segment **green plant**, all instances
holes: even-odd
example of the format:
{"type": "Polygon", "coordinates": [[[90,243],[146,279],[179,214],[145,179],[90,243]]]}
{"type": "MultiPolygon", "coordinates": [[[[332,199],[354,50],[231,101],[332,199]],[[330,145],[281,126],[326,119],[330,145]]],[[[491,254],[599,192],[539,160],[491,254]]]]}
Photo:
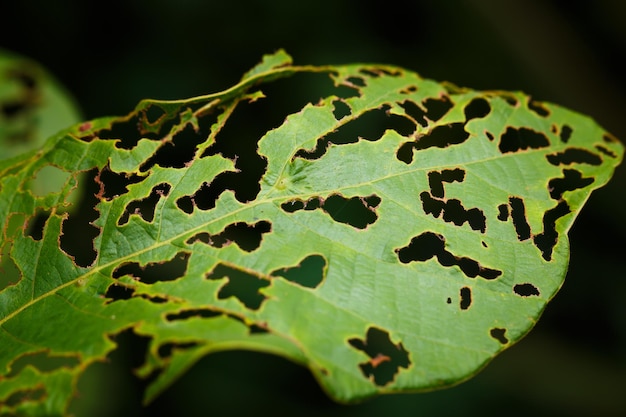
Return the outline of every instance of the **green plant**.
{"type": "Polygon", "coordinates": [[[282,355],[309,368],[331,397],[344,402],[383,393],[442,388],[471,377],[496,355],[526,335],[563,282],[568,262],[567,231],[592,190],[605,184],[622,158],[624,147],[587,117],[518,93],[472,90],[430,81],[403,69],[383,65],[292,66],[290,57],[280,50],[247,73],[237,85],[220,93],[174,101],[144,100],[127,116],[101,118],[78,124],[51,137],[41,148],[0,161],[0,205],[2,262],[18,274],[15,281],[4,280],[0,297],[0,365],[0,411],[40,415],[65,412],[78,377],[91,362],[103,360],[115,346],[110,337],[126,329],[151,339],[140,375],[154,377],[144,397],[149,402],[202,356],[224,349],[249,349],[282,355]],[[310,76],[301,85],[313,91],[314,100],[273,102],[270,83],[310,76]],[[30,184],[44,172],[62,174],[56,189],[32,193],[30,184]],[[262,111],[264,125],[250,128],[244,116],[262,111]],[[83,189],[81,210],[72,210],[71,201],[83,189]]]}

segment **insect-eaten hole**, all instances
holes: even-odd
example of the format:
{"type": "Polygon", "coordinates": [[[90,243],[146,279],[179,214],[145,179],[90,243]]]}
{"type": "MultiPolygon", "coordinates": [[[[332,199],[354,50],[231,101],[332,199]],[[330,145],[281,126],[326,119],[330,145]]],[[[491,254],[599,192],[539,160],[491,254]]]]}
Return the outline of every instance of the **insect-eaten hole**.
{"type": "Polygon", "coordinates": [[[206,232],[198,233],[189,238],[185,243],[192,244],[196,242],[200,242],[216,248],[221,248],[228,245],[233,242],[243,250],[247,252],[251,252],[259,248],[263,238],[263,234],[271,232],[271,223],[263,220],[251,225],[244,222],[239,222],[228,225],[223,231],[218,234],[212,235],[206,232]]]}
{"type": "Polygon", "coordinates": [[[459,182],[463,182],[465,177],[465,170],[458,168],[454,169],[448,169],[440,171],[432,171],[428,173],[429,186],[433,197],[444,198],[445,194],[444,187],[444,182],[448,183],[459,182]]]}
{"type": "Polygon", "coordinates": [[[561,127],[561,132],[559,136],[560,138],[563,143],[567,143],[571,137],[572,132],[573,134],[573,130],[569,125],[565,124],[561,127]]]}
{"type": "Polygon", "coordinates": [[[469,133],[464,130],[465,123],[451,123],[449,124],[436,126],[431,131],[418,136],[414,141],[406,142],[400,146],[396,154],[397,159],[407,164],[412,163],[414,155],[414,150],[424,150],[432,147],[445,148],[453,145],[457,145],[466,141],[469,137],[469,133]]]}
{"type": "Polygon", "coordinates": [[[362,139],[369,141],[376,141],[380,139],[387,130],[393,130],[404,136],[410,135],[415,131],[416,127],[408,118],[389,113],[389,108],[385,106],[383,108],[371,110],[364,113],[357,118],[351,120],[341,126],[335,131],[318,140],[315,147],[309,150],[301,149],[296,152],[294,158],[301,158],[309,160],[319,159],[325,154],[330,144],[337,145],[343,145],[357,142],[362,139]]]}
{"type": "Polygon", "coordinates": [[[333,113],[334,116],[336,120],[340,120],[347,116],[350,116],[352,113],[351,109],[348,104],[347,105],[344,101],[337,99],[339,100],[334,100],[332,103],[334,108],[333,113]]]}
{"type": "Polygon", "coordinates": [[[175,351],[180,351],[192,349],[201,345],[197,342],[166,342],[168,343],[161,344],[158,349],[157,352],[160,358],[165,359],[171,357],[175,351]]]}
{"type": "Polygon", "coordinates": [[[150,105],[142,111],[142,116],[144,125],[154,126],[163,121],[168,115],[167,111],[162,107],[155,103],[150,105]]]}
{"type": "Polygon", "coordinates": [[[550,114],[550,110],[545,107],[544,103],[539,102],[534,100],[530,100],[528,103],[528,109],[532,111],[539,116],[544,118],[549,116],[550,114]]]}
{"type": "Polygon", "coordinates": [[[37,387],[31,388],[22,389],[15,391],[3,400],[3,405],[9,408],[15,408],[22,404],[26,404],[30,403],[32,404],[41,403],[48,395],[47,391],[41,387],[37,387]]]}
{"type": "Polygon", "coordinates": [[[270,285],[269,281],[239,269],[234,268],[220,263],[209,273],[204,277],[209,280],[219,280],[226,279],[224,283],[219,290],[218,295],[218,299],[227,299],[233,297],[243,304],[246,308],[253,310],[258,310],[267,297],[260,292],[260,289],[270,285]]]}
{"type": "Polygon", "coordinates": [[[601,145],[596,145],[595,147],[598,151],[607,156],[613,158],[617,158],[617,154],[609,149],[601,145]]]}
{"type": "Polygon", "coordinates": [[[521,151],[529,149],[539,149],[547,147],[551,144],[550,143],[547,137],[543,133],[535,131],[531,129],[522,127],[518,129],[512,127],[508,127],[505,133],[503,133],[500,139],[499,147],[500,153],[508,153],[521,151]]]}
{"type": "Polygon", "coordinates": [[[38,210],[35,215],[30,218],[27,222],[25,229],[26,236],[29,236],[36,241],[40,241],[43,237],[46,225],[51,213],[49,210],[38,210]]]}
{"type": "Polygon", "coordinates": [[[321,197],[315,197],[304,202],[297,199],[288,201],[281,204],[281,208],[288,213],[292,213],[301,210],[314,210],[319,208],[329,214],[333,220],[353,227],[359,229],[364,229],[369,225],[373,224],[378,218],[376,210],[382,200],[374,194],[362,197],[358,196],[352,197],[348,199],[338,194],[334,194],[325,199],[321,197]]]}
{"type": "Polygon", "coordinates": [[[187,123],[182,130],[175,133],[171,140],[163,143],[154,154],[141,165],[140,172],[146,172],[155,165],[165,168],[183,168],[190,165],[193,161],[199,144],[204,142],[207,138],[209,134],[211,124],[215,122],[214,118],[203,118],[195,120],[195,123],[187,123]]]}
{"type": "Polygon", "coordinates": [[[463,287],[460,289],[459,300],[459,305],[461,310],[465,310],[469,309],[472,303],[472,295],[471,288],[467,287],[463,287]]]}
{"type": "Polygon", "coordinates": [[[529,239],[531,236],[531,229],[526,217],[525,208],[524,202],[522,198],[516,197],[509,197],[509,203],[511,210],[511,216],[519,241],[523,241],[529,239]]]}
{"type": "Polygon", "coordinates": [[[482,210],[477,208],[465,209],[459,199],[442,199],[434,198],[429,192],[425,191],[420,194],[420,198],[425,214],[430,214],[436,218],[442,217],[445,222],[451,223],[457,226],[461,226],[467,222],[472,229],[485,233],[486,231],[486,218],[482,210]]]}
{"type": "Polygon", "coordinates": [[[391,341],[389,333],[385,330],[374,327],[369,327],[364,339],[353,338],[347,341],[351,346],[365,353],[370,359],[358,365],[365,377],[371,380],[378,386],[383,386],[391,383],[399,372],[401,368],[407,369],[411,364],[409,357],[409,353],[405,350],[401,342],[395,344],[391,341]]]}
{"type": "Polygon", "coordinates": [[[467,121],[474,119],[486,117],[491,111],[491,107],[489,103],[486,99],[482,98],[474,98],[465,106],[464,111],[465,116],[467,121]]]}
{"type": "Polygon", "coordinates": [[[598,166],[602,164],[602,160],[600,156],[582,148],[568,148],[564,151],[546,155],[546,157],[549,163],[556,166],[562,165],[581,164],[590,164],[588,165],[598,166]]]}
{"type": "Polygon", "coordinates": [[[46,165],[39,169],[34,175],[32,179],[27,182],[27,187],[35,197],[41,197],[51,193],[60,193],[66,185],[67,182],[71,174],[53,165],[46,165]]]}
{"type": "Polygon", "coordinates": [[[92,223],[99,218],[99,212],[96,208],[99,202],[99,198],[95,191],[100,187],[97,181],[98,175],[98,170],[93,170],[81,177],[87,184],[84,191],[81,195],[81,200],[79,203],[80,210],[76,210],[69,213],[63,221],[61,232],[59,239],[60,248],[73,259],[75,264],[82,267],[87,267],[93,264],[98,256],[94,246],[94,239],[100,234],[101,230],[92,223]]]}
{"type": "MultiPolygon", "coordinates": [[[[99,139],[108,139],[116,141],[115,146],[119,149],[129,150],[134,148],[140,139],[158,139],[158,136],[153,134],[148,135],[147,132],[143,132],[139,129],[140,119],[138,115],[134,115],[126,120],[113,121],[108,129],[101,129],[97,135],[99,139]]],[[[88,139],[91,140],[91,134],[89,134],[88,139]]]]}
{"type": "Polygon", "coordinates": [[[199,318],[201,319],[217,317],[223,315],[223,313],[214,310],[203,308],[197,309],[185,309],[175,313],[168,313],[165,318],[170,322],[184,320],[191,318],[199,318]]]}
{"type": "Polygon", "coordinates": [[[568,203],[562,200],[556,206],[544,213],[543,220],[543,233],[534,236],[534,241],[535,245],[541,252],[544,260],[551,261],[552,252],[557,243],[558,238],[558,234],[556,230],[556,222],[559,218],[571,213],[568,203]]]}
{"type": "Polygon", "coordinates": [[[156,207],[157,204],[162,197],[165,197],[170,193],[171,185],[167,183],[162,183],[153,187],[149,196],[143,199],[138,200],[134,200],[128,203],[123,214],[120,217],[118,221],[118,225],[121,226],[125,224],[129,221],[130,215],[138,215],[145,221],[149,223],[153,221],[156,207]]]}
{"type": "Polygon", "coordinates": [[[490,330],[490,336],[495,339],[502,344],[507,344],[509,341],[507,337],[506,336],[506,329],[504,328],[493,328],[491,329],[490,330]]]}
{"type": "Polygon", "coordinates": [[[135,289],[126,285],[115,282],[108,286],[106,293],[104,295],[107,301],[106,300],[105,304],[109,304],[116,301],[126,300],[131,299],[134,295],[135,289]]]}
{"type": "Polygon", "coordinates": [[[549,181],[548,186],[551,198],[556,200],[560,200],[565,192],[587,187],[594,182],[594,177],[583,177],[580,171],[569,169],[563,169],[563,178],[554,178],[549,181]]]}
{"type": "Polygon", "coordinates": [[[401,103],[399,103],[409,117],[410,117],[423,127],[427,127],[430,122],[435,122],[442,118],[453,106],[453,104],[448,96],[443,96],[440,98],[429,98],[423,101],[419,104],[411,100],[407,100],[401,103]]]}
{"type": "Polygon", "coordinates": [[[10,366],[10,372],[6,376],[6,378],[12,378],[20,373],[26,366],[30,366],[38,370],[43,373],[49,373],[62,368],[69,369],[73,368],[79,365],[80,363],[79,357],[74,355],[62,356],[54,355],[47,351],[19,356],[10,366]]]}
{"type": "Polygon", "coordinates": [[[112,277],[116,279],[126,275],[134,277],[144,283],[149,284],[162,281],[173,281],[184,276],[187,269],[188,261],[190,256],[190,252],[182,251],[169,260],[158,262],[150,262],[143,266],[136,262],[127,262],[123,263],[113,270],[112,277]]]}
{"type": "Polygon", "coordinates": [[[537,296],[541,295],[538,289],[535,285],[534,285],[530,283],[525,283],[521,284],[517,284],[513,287],[513,291],[518,295],[522,297],[537,296]]]}
{"type": "Polygon", "coordinates": [[[418,262],[425,262],[436,256],[439,263],[445,267],[458,266],[467,277],[472,278],[479,276],[484,279],[489,280],[495,279],[501,275],[502,271],[497,270],[485,267],[481,265],[475,260],[465,257],[457,257],[445,249],[445,238],[441,235],[431,232],[425,232],[412,238],[410,244],[404,247],[395,250],[399,260],[403,263],[418,262]]]}
{"type": "Polygon", "coordinates": [[[465,209],[459,199],[452,199],[448,200],[444,199],[445,195],[444,183],[463,182],[465,177],[465,170],[458,168],[439,171],[432,171],[428,173],[430,192],[425,191],[420,194],[423,209],[426,214],[431,214],[437,219],[441,214],[443,220],[454,224],[460,226],[467,222],[473,230],[479,230],[484,234],[486,230],[486,218],[482,210],[477,208],[465,209]]]}
{"type": "Polygon", "coordinates": [[[498,208],[498,212],[497,219],[504,222],[508,220],[509,216],[509,205],[507,204],[501,204],[496,208],[498,208]]]}
{"type": "Polygon", "coordinates": [[[99,187],[98,197],[109,201],[117,197],[128,193],[128,185],[139,183],[146,178],[135,174],[121,173],[117,173],[113,171],[107,166],[98,172],[94,180],[99,187]]]}
{"type": "Polygon", "coordinates": [[[326,275],[326,271],[327,263],[325,258],[320,255],[309,255],[301,261],[298,266],[282,268],[274,271],[269,275],[275,276],[279,276],[298,285],[308,288],[316,288],[320,286],[326,275]]]}

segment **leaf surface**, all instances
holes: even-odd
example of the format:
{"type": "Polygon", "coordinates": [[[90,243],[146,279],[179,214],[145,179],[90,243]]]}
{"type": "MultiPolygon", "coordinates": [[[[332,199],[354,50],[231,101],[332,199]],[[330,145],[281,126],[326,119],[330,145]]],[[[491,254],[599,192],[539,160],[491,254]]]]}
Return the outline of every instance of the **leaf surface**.
{"type": "Polygon", "coordinates": [[[624,152],[621,144],[589,118],[549,103],[539,103],[520,93],[470,90],[428,80],[401,68],[377,65],[297,67],[283,51],[266,58],[235,86],[221,93],[175,101],[144,100],[128,116],[103,118],[80,124],[51,138],[36,154],[0,165],[0,217],[3,221],[2,246],[10,249],[10,259],[22,277],[0,291],[0,399],[2,412],[68,406],[75,381],[90,363],[101,360],[116,346],[110,338],[127,328],[151,340],[140,375],[154,377],[145,397],[148,402],[205,354],[226,349],[249,349],[282,355],[309,368],[328,393],[338,401],[350,401],[381,393],[437,389],[470,378],[497,354],[526,335],[563,282],[568,262],[567,232],[591,191],[607,183],[624,152]],[[25,184],[45,167],[54,167],[70,176],[60,191],[34,196],[25,184]],[[83,198],[79,213],[64,211],[82,173],[94,193],[83,198]],[[35,356],[74,358],[70,363],[48,371],[19,361],[35,356]],[[38,228],[10,228],[11,222],[31,222],[38,214],[46,219],[38,228]],[[299,76],[307,80],[281,91],[275,86],[299,76]],[[296,96],[313,91],[313,97],[298,103],[296,96]]]}

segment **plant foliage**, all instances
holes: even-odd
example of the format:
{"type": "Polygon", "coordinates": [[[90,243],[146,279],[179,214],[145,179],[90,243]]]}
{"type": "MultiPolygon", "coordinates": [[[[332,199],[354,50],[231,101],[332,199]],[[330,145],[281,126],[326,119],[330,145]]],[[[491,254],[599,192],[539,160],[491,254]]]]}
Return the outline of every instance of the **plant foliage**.
{"type": "Polygon", "coordinates": [[[66,410],[79,376],[92,362],[101,361],[116,347],[111,337],[127,329],[150,340],[145,362],[137,373],[152,380],[145,397],[149,402],[202,356],[226,349],[248,349],[281,355],[308,367],[330,396],[344,402],[382,393],[428,390],[452,385],[472,376],[497,354],[526,335],[563,282],[568,263],[568,230],[592,190],[606,184],[623,155],[622,145],[587,117],[518,93],[471,90],[428,80],[403,69],[382,65],[294,66],[283,50],[266,57],[235,86],[220,93],[174,101],[144,100],[127,116],[101,118],[76,125],[50,138],[41,149],[0,162],[1,248],[20,278],[2,285],[0,296],[0,412],[42,415],[66,410]],[[302,75],[332,80],[332,85],[302,84],[324,94],[305,105],[271,101],[274,83],[302,75]],[[56,190],[37,195],[28,186],[43,170],[63,172],[66,179],[56,190]],[[79,211],[66,210],[79,187],[87,189],[79,211]],[[255,114],[276,124],[254,131],[255,114]],[[54,365],[39,367],[42,358],[54,365]]]}

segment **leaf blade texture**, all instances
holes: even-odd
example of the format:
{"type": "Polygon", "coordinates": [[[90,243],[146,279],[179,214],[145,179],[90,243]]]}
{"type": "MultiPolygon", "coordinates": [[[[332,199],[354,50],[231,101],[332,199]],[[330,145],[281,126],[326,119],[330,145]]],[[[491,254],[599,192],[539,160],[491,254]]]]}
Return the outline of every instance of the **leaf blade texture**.
{"type": "Polygon", "coordinates": [[[127,328],[150,339],[146,360],[138,374],[156,376],[145,397],[149,402],[203,355],[226,349],[243,348],[279,354],[308,367],[330,396],[340,401],[351,401],[381,393],[427,390],[449,386],[474,375],[496,355],[526,335],[563,282],[568,262],[567,232],[591,191],[607,183],[623,156],[623,146],[589,118],[548,103],[538,103],[522,93],[469,90],[427,80],[408,70],[383,65],[295,66],[282,50],[250,71],[239,84],[221,93],[174,101],[144,100],[127,116],[95,119],[53,136],[39,152],[15,164],[1,167],[0,212],[3,222],[2,246],[22,278],[0,291],[1,400],[32,389],[37,401],[12,401],[2,412],[28,410],[36,403],[64,409],[72,398],[72,384],[90,363],[104,359],[115,346],[110,338],[127,328]],[[273,86],[301,76],[312,77],[316,97],[300,103],[272,101],[273,86]],[[55,167],[70,177],[61,190],[38,196],[27,190],[26,181],[45,167],[55,167]],[[15,363],[35,355],[76,358],[70,365],[44,372],[31,364],[19,368],[15,363]],[[69,196],[81,181],[93,192],[82,199],[81,214],[66,211],[69,196]],[[33,374],[46,374],[43,394],[34,389],[33,374]],[[263,122],[256,130],[246,118],[259,112],[263,122]],[[24,222],[25,228],[10,227],[10,223],[24,222]]]}

